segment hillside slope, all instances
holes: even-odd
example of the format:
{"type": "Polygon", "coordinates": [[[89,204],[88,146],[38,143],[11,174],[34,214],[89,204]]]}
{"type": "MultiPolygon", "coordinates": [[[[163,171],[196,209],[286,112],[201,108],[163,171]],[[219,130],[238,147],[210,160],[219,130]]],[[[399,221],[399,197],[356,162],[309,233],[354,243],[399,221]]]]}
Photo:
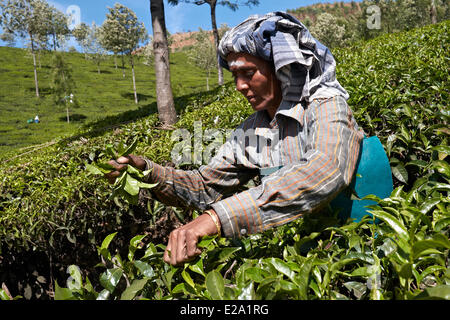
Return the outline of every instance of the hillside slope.
{"type": "Polygon", "coordinates": [[[312,23],[316,22],[318,16],[323,13],[327,13],[348,19],[351,18],[356,18],[360,16],[362,11],[361,4],[358,2],[353,1],[351,2],[345,2],[323,3],[319,3],[307,6],[301,7],[295,9],[287,10],[287,12],[297,17],[297,18],[308,26],[312,23]]]}
{"type": "MultiPolygon", "coordinates": [[[[32,58],[24,49],[0,47],[0,159],[9,158],[21,152],[18,148],[45,143],[61,136],[69,136],[75,133],[83,124],[128,111],[151,108],[152,103],[156,101],[155,94],[155,76],[153,67],[145,65],[143,59],[137,59],[135,71],[139,105],[134,104],[134,99],[130,65],[125,58],[125,79],[122,74],[121,58],[116,59],[119,66],[116,70],[113,56],[100,64],[101,74],[97,73],[97,68],[93,61],[86,60],[83,54],[77,53],[64,53],[63,57],[71,67],[76,88],[73,92],[79,104],[79,108],[70,108],[71,123],[67,123],[65,106],[56,106],[53,101],[51,85],[52,77],[52,52],[38,54],[38,76],[41,98],[36,98],[35,93],[32,58]],[[37,114],[42,122],[38,124],[28,124],[27,119],[33,119],[37,114]]],[[[186,63],[186,56],[182,53],[171,53],[171,74],[173,91],[175,96],[179,96],[195,92],[205,91],[206,86],[206,76],[204,72],[195,66],[186,63]]],[[[211,75],[211,85],[217,85],[217,76],[211,75]]],[[[230,80],[229,74],[225,74],[226,80],[230,80]]]]}

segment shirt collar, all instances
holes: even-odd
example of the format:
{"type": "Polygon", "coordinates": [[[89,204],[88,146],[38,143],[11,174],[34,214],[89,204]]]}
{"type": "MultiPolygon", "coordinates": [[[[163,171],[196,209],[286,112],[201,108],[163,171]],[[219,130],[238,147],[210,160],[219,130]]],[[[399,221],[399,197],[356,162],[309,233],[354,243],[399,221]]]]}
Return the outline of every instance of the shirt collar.
{"type": "Polygon", "coordinates": [[[293,119],[297,121],[302,127],[303,125],[303,117],[305,109],[301,102],[297,102],[285,100],[282,100],[282,101],[275,115],[275,118],[279,118],[280,115],[282,115],[293,119]]]}
{"type": "Polygon", "coordinates": [[[274,118],[271,120],[265,110],[256,112],[256,115],[254,125],[256,135],[267,136],[268,132],[275,129],[275,130],[279,128],[280,115],[290,118],[298,122],[303,127],[303,120],[304,108],[302,104],[303,103],[283,100],[278,108],[274,118]]]}

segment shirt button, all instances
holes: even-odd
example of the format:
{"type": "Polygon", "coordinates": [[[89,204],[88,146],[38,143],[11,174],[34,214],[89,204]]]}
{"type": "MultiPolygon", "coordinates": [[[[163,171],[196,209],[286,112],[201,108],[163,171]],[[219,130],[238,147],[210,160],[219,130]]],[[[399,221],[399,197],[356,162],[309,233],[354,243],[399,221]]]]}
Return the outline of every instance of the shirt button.
{"type": "Polygon", "coordinates": [[[242,234],[240,235],[244,235],[247,234],[247,230],[244,228],[245,229],[241,229],[240,233],[242,234]]]}

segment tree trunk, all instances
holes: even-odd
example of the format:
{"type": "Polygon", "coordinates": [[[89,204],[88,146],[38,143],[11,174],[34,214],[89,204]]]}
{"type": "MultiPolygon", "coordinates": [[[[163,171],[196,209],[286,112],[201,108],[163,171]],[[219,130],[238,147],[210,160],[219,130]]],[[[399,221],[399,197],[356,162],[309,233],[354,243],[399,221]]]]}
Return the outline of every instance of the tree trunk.
{"type": "Polygon", "coordinates": [[[117,55],[118,54],[114,53],[114,59],[115,69],[118,69],[117,59],[117,55]]]}
{"type": "MultiPolygon", "coordinates": [[[[66,107],[66,113],[67,123],[70,123],[69,108],[69,107],[66,96],[64,99],[66,107]]],[[[65,92],[65,94],[69,94],[66,91],[67,89],[65,77],[64,70],[62,73],[62,81],[65,92]]]]}
{"type": "Polygon", "coordinates": [[[133,56],[131,54],[130,59],[132,70],[132,76],[133,86],[135,101],[136,104],[138,104],[138,99],[136,85],[135,79],[134,62],[133,56]]]}
{"type": "Polygon", "coordinates": [[[124,58],[123,51],[121,54],[122,63],[122,67],[123,77],[124,78],[126,77],[125,73],[125,69],[124,58]]]}
{"type": "Polygon", "coordinates": [[[218,80],[218,84],[222,86],[224,82],[223,77],[223,70],[221,66],[220,65],[218,57],[219,37],[216,21],[216,15],[215,11],[217,2],[216,0],[213,0],[209,2],[209,3],[211,11],[211,19],[214,38],[214,41],[217,53],[217,62],[218,80]]]}
{"type": "Polygon", "coordinates": [[[164,5],[163,0],[150,0],[150,8],[152,21],[153,33],[154,62],[155,68],[157,105],[159,118],[163,125],[173,125],[177,120],[176,112],[173,99],[170,76],[169,51],[165,25],[164,10],[164,5]]]}
{"type": "Polygon", "coordinates": [[[431,0],[431,10],[430,8],[431,22],[432,24],[436,24],[437,22],[437,12],[435,2],[435,0],[431,0]]]}
{"type": "Polygon", "coordinates": [[[36,56],[34,48],[34,43],[33,38],[30,34],[31,45],[31,49],[33,58],[34,72],[35,83],[36,95],[38,97],[40,96],[39,93],[38,79],[37,72],[36,56]]]}
{"type": "Polygon", "coordinates": [[[56,45],[57,47],[56,42],[56,34],[54,33],[52,33],[53,39],[53,44],[54,52],[56,52],[56,45]]]}

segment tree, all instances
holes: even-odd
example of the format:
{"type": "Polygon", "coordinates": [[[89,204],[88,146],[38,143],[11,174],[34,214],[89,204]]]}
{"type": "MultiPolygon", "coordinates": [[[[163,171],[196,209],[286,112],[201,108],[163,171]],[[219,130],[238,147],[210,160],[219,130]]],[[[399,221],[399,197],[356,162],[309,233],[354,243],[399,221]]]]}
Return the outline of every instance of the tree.
{"type": "Polygon", "coordinates": [[[196,42],[193,47],[189,50],[188,55],[189,60],[195,65],[205,71],[206,71],[206,89],[209,90],[209,79],[211,70],[215,68],[217,64],[217,58],[216,49],[214,43],[210,39],[210,33],[199,28],[199,32],[195,36],[196,42]]]}
{"type": "Polygon", "coordinates": [[[0,40],[1,40],[7,43],[7,46],[12,47],[14,47],[15,43],[15,38],[13,33],[10,33],[6,32],[0,35],[0,40]]]}
{"type": "Polygon", "coordinates": [[[6,33],[13,34],[29,41],[33,60],[36,96],[39,97],[39,89],[37,69],[36,58],[36,46],[38,42],[46,41],[47,30],[46,21],[46,15],[48,11],[48,4],[41,0],[5,0],[0,2],[0,6],[2,10],[2,24],[6,33]]]}
{"type": "Polygon", "coordinates": [[[62,37],[67,37],[70,33],[68,26],[68,21],[69,17],[54,7],[49,7],[48,13],[47,20],[48,33],[51,35],[52,39],[53,50],[56,51],[57,47],[61,47],[61,41],[62,37]]]}
{"type": "Polygon", "coordinates": [[[377,36],[383,33],[388,33],[401,31],[423,26],[438,20],[438,13],[441,1],[437,0],[379,0],[375,2],[366,0],[363,0],[360,5],[362,9],[359,29],[362,36],[367,39],[377,36]],[[369,30],[366,27],[366,11],[368,7],[375,5],[379,8],[382,22],[379,28],[375,30],[369,30]]]}
{"type": "Polygon", "coordinates": [[[138,101],[135,78],[134,59],[133,51],[137,48],[139,44],[148,39],[147,31],[143,23],[139,22],[137,16],[132,10],[121,4],[116,3],[114,7],[109,9],[109,13],[102,27],[102,39],[101,41],[105,48],[116,50],[121,53],[129,56],[132,69],[132,77],[135,102],[137,105],[138,101]]]}
{"type": "MultiPolygon", "coordinates": [[[[244,5],[250,7],[259,5],[259,0],[235,0],[234,2],[227,0],[168,0],[169,3],[173,5],[178,5],[180,2],[191,3],[198,5],[208,4],[210,7],[210,12],[212,27],[216,49],[218,48],[220,39],[216,21],[216,8],[217,4],[224,6],[226,6],[235,12],[239,7],[239,5],[244,5]]],[[[222,85],[224,83],[223,78],[223,71],[217,59],[218,81],[219,85],[222,85]]]]}
{"type": "Polygon", "coordinates": [[[124,46],[127,41],[126,36],[126,32],[124,32],[123,26],[126,22],[126,13],[124,14],[120,9],[115,7],[113,8],[108,7],[109,12],[106,14],[106,18],[104,22],[101,27],[102,29],[102,44],[104,48],[108,51],[113,52],[116,69],[117,69],[117,55],[121,53],[122,67],[122,73],[124,79],[125,77],[125,64],[123,55],[125,50],[124,46]]]}
{"type": "Polygon", "coordinates": [[[163,0],[150,0],[150,7],[153,31],[153,40],[154,60],[156,80],[157,104],[159,118],[163,126],[170,126],[176,123],[177,119],[170,79],[169,49],[166,30],[163,0]]]}
{"type": "MultiPolygon", "coordinates": [[[[136,52],[137,55],[143,58],[143,64],[147,66],[154,66],[154,55],[153,40],[153,36],[149,35],[148,42],[136,52]]],[[[167,31],[166,37],[167,39],[167,44],[170,49],[173,44],[174,44],[174,37],[167,31]]]]}
{"type": "Polygon", "coordinates": [[[74,102],[73,91],[75,87],[75,84],[72,77],[72,71],[69,65],[65,62],[61,53],[56,53],[53,58],[52,65],[53,72],[52,75],[52,86],[54,101],[57,106],[66,105],[66,110],[67,122],[70,123],[69,110],[69,105],[76,105],[74,102]]]}
{"type": "Polygon", "coordinates": [[[319,15],[316,22],[310,29],[311,34],[315,37],[321,42],[330,48],[336,47],[342,45],[344,41],[345,27],[339,24],[337,18],[331,14],[325,12],[319,15]]]}
{"type": "Polygon", "coordinates": [[[435,0],[431,0],[430,17],[432,23],[435,24],[437,23],[437,12],[436,7],[435,0]]]}
{"type": "Polygon", "coordinates": [[[153,42],[153,38],[151,35],[149,38],[149,42],[145,45],[139,53],[139,54],[143,59],[143,64],[147,66],[153,66],[154,64],[154,57],[153,42]]]}
{"type": "Polygon", "coordinates": [[[88,37],[90,30],[89,26],[84,23],[82,23],[78,25],[72,30],[72,34],[75,38],[78,43],[82,48],[85,55],[86,60],[87,59],[87,55],[88,47],[87,45],[88,37]]]}
{"type": "Polygon", "coordinates": [[[95,22],[93,22],[91,27],[88,27],[86,37],[84,41],[86,48],[87,58],[93,60],[97,67],[97,71],[99,75],[101,73],[100,66],[101,62],[107,59],[107,53],[103,47],[101,43],[102,43],[102,29],[96,26],[95,22]]]}

